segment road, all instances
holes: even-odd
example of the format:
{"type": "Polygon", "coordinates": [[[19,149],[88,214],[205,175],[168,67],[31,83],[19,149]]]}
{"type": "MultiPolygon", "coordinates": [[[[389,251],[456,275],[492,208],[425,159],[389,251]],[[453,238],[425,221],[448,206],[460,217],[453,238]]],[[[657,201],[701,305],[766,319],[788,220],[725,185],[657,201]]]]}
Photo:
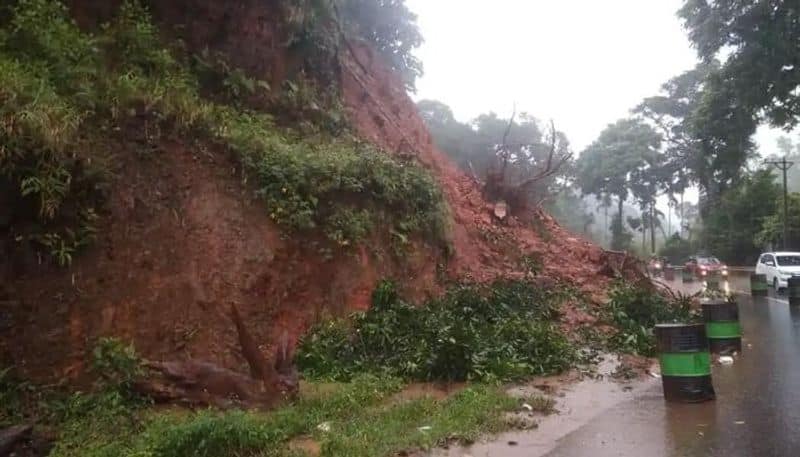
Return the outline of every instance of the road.
{"type": "MultiPolygon", "coordinates": [[[[789,308],[787,300],[770,290],[770,297],[755,297],[740,295],[740,318],[743,329],[743,352],[732,366],[714,366],[712,377],[717,394],[716,401],[699,404],[669,404],[664,402],[659,384],[634,398],[618,404],[560,440],[556,448],[547,455],[553,457],[591,456],[595,457],[612,456],[723,456],[786,457],[800,455],[800,382],[800,310],[789,308]]],[[[735,290],[749,290],[748,277],[735,274],[726,286],[735,290]]],[[[682,289],[678,281],[671,284],[682,289]]]]}
{"type": "MultiPolygon", "coordinates": [[[[743,329],[743,353],[737,356],[734,365],[713,367],[713,382],[718,397],[715,401],[698,404],[668,404],[663,399],[660,382],[652,380],[624,396],[613,390],[598,390],[589,402],[579,394],[578,401],[584,401],[584,412],[578,407],[571,408],[570,416],[555,422],[561,433],[544,428],[535,431],[504,434],[491,442],[478,444],[467,449],[451,449],[446,455],[481,457],[489,456],[610,457],[697,457],[701,456],[738,457],[787,457],[800,455],[800,327],[800,309],[790,309],[785,296],[777,296],[772,289],[769,297],[750,297],[747,293],[739,295],[740,317],[743,329]]],[[[748,272],[737,272],[722,286],[735,291],[749,291],[748,272]]],[[[675,289],[690,292],[700,291],[698,282],[686,287],[678,280],[668,284],[675,289]]],[[[590,384],[582,383],[577,386],[579,391],[590,384]]]]}

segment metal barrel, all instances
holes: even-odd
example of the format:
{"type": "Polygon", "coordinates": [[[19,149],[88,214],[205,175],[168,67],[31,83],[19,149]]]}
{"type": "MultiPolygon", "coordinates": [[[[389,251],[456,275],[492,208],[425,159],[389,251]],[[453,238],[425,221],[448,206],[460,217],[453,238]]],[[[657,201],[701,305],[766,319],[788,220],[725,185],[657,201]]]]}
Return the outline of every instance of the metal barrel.
{"type": "Polygon", "coordinates": [[[764,296],[768,295],[768,286],[767,279],[766,275],[760,274],[750,274],[751,296],[764,296]]]}
{"type": "Polygon", "coordinates": [[[675,279],[675,275],[674,270],[672,267],[664,267],[663,273],[665,281],[672,281],[675,279]]]}
{"type": "Polygon", "coordinates": [[[737,303],[724,300],[712,299],[702,303],[702,307],[706,331],[706,335],[709,341],[710,353],[724,354],[736,352],[741,352],[741,328],[739,320],[739,312],[737,303]]]}
{"type": "Polygon", "coordinates": [[[694,278],[693,273],[684,267],[681,271],[681,276],[683,284],[684,283],[688,283],[693,282],[694,278]]]}
{"type": "Polygon", "coordinates": [[[794,276],[788,279],[787,290],[787,294],[790,306],[800,306],[800,277],[794,276]]]}
{"type": "Polygon", "coordinates": [[[655,333],[661,370],[664,396],[667,401],[691,403],[713,400],[715,396],[711,378],[711,360],[705,328],[705,324],[658,324],[655,328],[655,333]]]}

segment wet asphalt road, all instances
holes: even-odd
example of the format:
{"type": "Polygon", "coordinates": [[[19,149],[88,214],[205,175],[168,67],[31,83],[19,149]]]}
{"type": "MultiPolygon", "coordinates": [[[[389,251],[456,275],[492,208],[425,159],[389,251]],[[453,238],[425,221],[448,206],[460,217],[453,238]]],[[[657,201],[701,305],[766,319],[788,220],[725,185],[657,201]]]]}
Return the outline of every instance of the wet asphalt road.
{"type": "MultiPolygon", "coordinates": [[[[602,413],[575,431],[561,438],[548,456],[557,457],[590,456],[594,457],[615,456],[635,457],[646,456],[720,456],[787,457],[800,456],[800,309],[790,309],[785,296],[777,296],[770,288],[769,297],[751,297],[745,294],[739,294],[740,319],[743,330],[743,351],[732,366],[713,366],[713,382],[717,395],[716,401],[697,404],[668,404],[663,401],[660,383],[602,413]]],[[[727,284],[731,289],[749,291],[748,277],[741,274],[733,276],[727,284]]],[[[683,288],[679,279],[669,284],[678,290],[683,288]]],[[[700,286],[694,283],[690,290],[697,291],[700,286]]]]}

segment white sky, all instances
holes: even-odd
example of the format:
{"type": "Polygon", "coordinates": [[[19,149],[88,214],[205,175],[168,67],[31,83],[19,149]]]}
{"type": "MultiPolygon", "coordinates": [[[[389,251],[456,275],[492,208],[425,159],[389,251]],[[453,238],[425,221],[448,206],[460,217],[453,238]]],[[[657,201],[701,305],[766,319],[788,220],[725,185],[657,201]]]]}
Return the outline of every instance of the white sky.
{"type": "MultiPolygon", "coordinates": [[[[519,111],[526,111],[544,121],[553,119],[558,129],[565,132],[577,153],[592,142],[606,125],[628,114],[643,98],[657,94],[661,85],[669,79],[694,66],[697,58],[676,15],[683,0],[407,0],[408,7],[417,14],[420,27],[426,41],[417,52],[425,67],[425,74],[417,83],[416,99],[429,98],[440,100],[450,106],[459,120],[467,121],[484,112],[494,111],[503,116],[509,116],[515,102],[519,111]]],[[[767,154],[774,151],[777,133],[762,128],[756,136],[767,154]]]]}

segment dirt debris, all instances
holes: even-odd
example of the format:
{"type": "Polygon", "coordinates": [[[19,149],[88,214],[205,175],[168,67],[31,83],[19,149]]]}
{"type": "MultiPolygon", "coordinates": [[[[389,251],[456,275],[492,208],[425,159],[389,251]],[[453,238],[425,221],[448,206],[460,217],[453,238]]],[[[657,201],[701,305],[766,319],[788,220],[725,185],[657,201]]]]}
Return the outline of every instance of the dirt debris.
{"type": "MultiPolygon", "coordinates": [[[[487,282],[500,278],[526,278],[532,275],[524,260],[533,258],[541,268],[539,276],[580,288],[593,300],[601,298],[612,277],[640,275],[631,262],[568,232],[540,208],[533,210],[523,219],[507,217],[502,223],[491,215],[493,205],[484,198],[480,186],[436,148],[401,80],[366,45],[355,43],[355,55],[344,54],[340,81],[344,103],[356,133],[397,156],[419,161],[437,177],[449,204],[452,256],[429,249],[424,243],[414,242],[402,258],[380,250],[384,233],[354,251],[341,252],[326,260],[318,251],[319,241],[312,236],[288,237],[269,219],[268,212],[245,184],[236,162],[212,146],[185,143],[172,138],[161,138],[147,158],[135,152],[136,124],[109,140],[118,165],[108,189],[108,203],[95,245],[77,259],[69,271],[40,265],[33,258],[0,267],[5,276],[0,291],[0,301],[13,304],[0,310],[0,326],[9,330],[0,334],[0,364],[11,365],[24,377],[41,382],[64,379],[77,383],[86,381],[87,355],[100,336],[114,336],[133,343],[141,355],[153,361],[201,360],[241,373],[247,362],[235,351],[237,336],[225,318],[229,304],[236,304],[262,353],[271,353],[284,332],[292,343],[318,318],[368,308],[372,290],[380,279],[395,278],[403,294],[416,302],[440,294],[447,279],[487,282]]],[[[166,31],[191,34],[190,49],[206,36],[220,36],[212,45],[231,56],[231,62],[276,84],[298,65],[284,52],[273,49],[281,35],[274,23],[260,18],[278,17],[273,2],[248,2],[242,10],[204,0],[186,0],[154,8],[154,15],[166,31]],[[195,11],[192,22],[181,28],[187,10],[195,11]]],[[[82,23],[97,23],[114,8],[93,0],[75,0],[69,3],[82,23]]],[[[578,325],[589,323],[589,317],[567,307],[568,323],[578,325]]]]}

